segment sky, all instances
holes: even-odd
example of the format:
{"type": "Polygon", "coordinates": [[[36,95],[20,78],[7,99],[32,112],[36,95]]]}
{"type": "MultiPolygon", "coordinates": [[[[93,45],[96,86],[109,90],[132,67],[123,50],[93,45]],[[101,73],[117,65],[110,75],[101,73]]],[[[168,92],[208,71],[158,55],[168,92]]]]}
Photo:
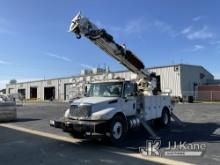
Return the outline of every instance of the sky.
{"type": "Polygon", "coordinates": [[[72,33],[68,32],[69,27],[72,17],[79,11],[97,25],[111,34],[118,43],[125,43],[128,49],[132,50],[144,63],[146,67],[183,63],[188,64],[202,65],[217,78],[220,78],[220,9],[219,11],[220,1],[216,0],[184,0],[180,1],[176,0],[138,0],[134,1],[122,0],[113,0],[109,1],[97,0],[16,0],[0,0],[0,89],[4,87],[11,79],[16,79],[18,82],[32,80],[52,78],[75,75],[79,74],[81,69],[97,67],[98,66],[108,65],[112,71],[125,70],[125,68],[98,48],[87,39],[83,38],[78,41],[72,33]]]}

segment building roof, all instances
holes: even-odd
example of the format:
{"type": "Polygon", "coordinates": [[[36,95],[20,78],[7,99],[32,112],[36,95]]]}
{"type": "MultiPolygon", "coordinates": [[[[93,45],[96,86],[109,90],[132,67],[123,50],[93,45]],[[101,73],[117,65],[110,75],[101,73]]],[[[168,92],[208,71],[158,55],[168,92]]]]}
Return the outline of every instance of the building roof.
{"type": "MultiPolygon", "coordinates": [[[[147,67],[146,70],[151,69],[155,69],[164,68],[178,66],[185,66],[198,67],[202,68],[206,71],[208,72],[213,76],[215,75],[212,74],[206,69],[202,66],[200,65],[187,64],[179,63],[180,64],[175,64],[167,65],[157,66],[147,67]]],[[[127,72],[129,71],[127,70],[121,70],[123,71],[117,71],[113,73],[127,72]]]]}
{"type": "Polygon", "coordinates": [[[179,64],[165,65],[162,66],[150,67],[146,69],[153,69],[164,68],[169,67],[180,66],[184,66],[197,67],[201,68],[210,74],[214,77],[214,75],[202,66],[200,65],[187,64],[179,63],[179,64]]]}
{"type": "Polygon", "coordinates": [[[177,64],[166,65],[158,66],[154,66],[146,68],[148,69],[152,69],[163,68],[177,66],[186,66],[199,67],[203,67],[201,65],[197,65],[187,64],[179,63],[177,64]]]}
{"type": "MultiPolygon", "coordinates": [[[[46,79],[42,79],[30,81],[21,82],[15,83],[17,84],[30,83],[43,81],[58,80],[65,79],[74,78],[85,77],[90,76],[101,75],[104,73],[96,73],[98,74],[86,75],[75,75],[63,77],[55,78],[46,79]]],[[[185,66],[198,67],[202,68],[209,73],[214,77],[214,75],[212,74],[202,66],[200,65],[185,64],[180,63],[180,64],[165,65],[159,66],[155,66],[146,68],[146,70],[150,69],[154,69],[163,68],[175,66],[185,66]]],[[[117,73],[130,72],[127,70],[123,70],[119,71],[109,72],[110,73],[117,73]]],[[[8,85],[12,85],[10,84],[5,84],[8,85]]],[[[11,84],[14,85],[16,84],[11,84]]]]}

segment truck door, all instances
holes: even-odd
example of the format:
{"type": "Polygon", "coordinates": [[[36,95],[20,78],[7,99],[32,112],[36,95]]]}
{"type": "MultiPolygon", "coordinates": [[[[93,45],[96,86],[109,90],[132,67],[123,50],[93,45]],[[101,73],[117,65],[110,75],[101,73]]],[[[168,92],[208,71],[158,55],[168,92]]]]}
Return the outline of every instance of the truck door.
{"type": "Polygon", "coordinates": [[[123,98],[122,102],[123,112],[128,116],[134,115],[136,112],[136,91],[135,84],[131,82],[125,82],[124,87],[123,94],[123,98]]]}

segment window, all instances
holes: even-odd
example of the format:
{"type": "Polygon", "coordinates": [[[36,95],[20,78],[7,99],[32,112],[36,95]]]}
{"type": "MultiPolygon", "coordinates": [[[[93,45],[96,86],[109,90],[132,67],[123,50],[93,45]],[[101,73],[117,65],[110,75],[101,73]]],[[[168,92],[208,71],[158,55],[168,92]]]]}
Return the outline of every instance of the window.
{"type": "Polygon", "coordinates": [[[91,97],[120,97],[121,95],[122,87],[123,83],[121,82],[107,82],[103,83],[95,83],[90,85],[88,93],[88,95],[86,96],[91,97]]]}
{"type": "Polygon", "coordinates": [[[204,79],[205,75],[202,73],[200,73],[200,79],[204,79]]]}
{"type": "Polygon", "coordinates": [[[133,96],[134,95],[136,90],[135,91],[135,87],[133,83],[127,82],[126,82],[124,86],[124,97],[133,96]]]}

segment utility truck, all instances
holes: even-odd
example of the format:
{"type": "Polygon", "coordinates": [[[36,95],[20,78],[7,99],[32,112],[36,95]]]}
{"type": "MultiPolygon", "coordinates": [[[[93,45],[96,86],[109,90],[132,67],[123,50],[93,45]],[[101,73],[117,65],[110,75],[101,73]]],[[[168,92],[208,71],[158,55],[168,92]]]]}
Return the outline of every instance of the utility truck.
{"type": "Polygon", "coordinates": [[[72,19],[69,31],[75,34],[76,38],[80,39],[83,36],[96,45],[106,53],[115,59],[129,70],[137,75],[136,80],[127,80],[118,78],[116,79],[91,82],[84,97],[73,101],[70,106],[66,111],[62,120],[61,121],[51,120],[49,125],[61,128],[65,131],[70,132],[73,136],[82,138],[82,137],[98,135],[103,135],[107,137],[114,143],[119,143],[124,139],[128,131],[139,128],[142,125],[152,136],[157,137],[147,122],[152,120],[164,127],[170,124],[171,117],[174,116],[172,112],[174,105],[169,94],[161,91],[157,85],[156,75],[147,71],[142,61],[131,51],[127,49],[125,45],[121,45],[115,42],[113,37],[104,30],[99,28],[87,18],[82,16],[80,12],[72,19]]]}

